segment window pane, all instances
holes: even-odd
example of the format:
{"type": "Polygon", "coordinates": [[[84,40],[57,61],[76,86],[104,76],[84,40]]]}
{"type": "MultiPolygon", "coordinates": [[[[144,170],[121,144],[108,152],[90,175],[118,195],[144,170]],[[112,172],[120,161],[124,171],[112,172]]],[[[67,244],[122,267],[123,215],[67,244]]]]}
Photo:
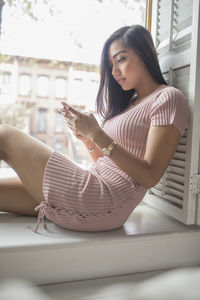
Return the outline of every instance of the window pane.
{"type": "Polygon", "coordinates": [[[57,140],[54,145],[55,150],[59,152],[61,152],[63,149],[63,142],[59,140],[57,140]]]}
{"type": "Polygon", "coordinates": [[[85,164],[89,163],[90,156],[84,144],[74,136],[63,122],[63,117],[56,114],[56,109],[61,108],[61,100],[73,105],[77,110],[95,113],[95,102],[99,85],[101,52],[106,39],[117,29],[123,26],[135,24],[144,25],[145,19],[146,0],[85,0],[61,1],[51,0],[49,1],[27,1],[32,3],[33,13],[37,19],[26,18],[22,6],[10,6],[9,2],[17,1],[5,1],[4,12],[2,19],[2,32],[1,49],[4,49],[5,60],[1,61],[0,84],[0,104],[23,102],[25,114],[22,109],[17,121],[26,118],[30,134],[43,141],[53,148],[60,148],[63,140],[63,153],[76,162],[85,164]],[[4,82],[6,94],[1,94],[4,82]],[[50,13],[49,8],[53,8],[53,14],[50,13]],[[13,93],[8,93],[10,86],[13,93]],[[56,140],[60,141],[55,146],[56,140]]]}
{"type": "Polygon", "coordinates": [[[87,111],[88,110],[95,111],[95,101],[98,90],[99,84],[99,74],[98,72],[90,71],[84,70],[86,71],[73,69],[71,67],[70,72],[69,83],[68,98],[68,102],[73,105],[78,105],[85,106],[87,111]]]}
{"type": "Polygon", "coordinates": [[[56,81],[56,98],[65,98],[66,96],[66,79],[64,78],[57,78],[56,81]]]}
{"type": "Polygon", "coordinates": [[[48,80],[48,76],[39,76],[38,79],[38,96],[45,97],[49,96],[48,95],[48,84],[49,84],[48,80]]]}
{"type": "Polygon", "coordinates": [[[56,132],[64,132],[64,120],[63,116],[58,113],[56,115],[56,132]]]}
{"type": "Polygon", "coordinates": [[[47,110],[45,109],[39,109],[38,112],[38,121],[37,125],[38,131],[43,132],[47,131],[46,130],[46,120],[47,110]]]}
{"type": "Polygon", "coordinates": [[[11,73],[9,72],[4,72],[3,75],[3,84],[7,85],[10,84],[11,84],[11,73]]]}
{"type": "Polygon", "coordinates": [[[11,72],[4,72],[2,78],[2,94],[11,94],[12,92],[12,76],[11,72]]]}
{"type": "Polygon", "coordinates": [[[19,94],[22,95],[29,95],[31,90],[31,86],[30,75],[26,74],[22,74],[24,75],[20,75],[19,82],[19,94]]]}

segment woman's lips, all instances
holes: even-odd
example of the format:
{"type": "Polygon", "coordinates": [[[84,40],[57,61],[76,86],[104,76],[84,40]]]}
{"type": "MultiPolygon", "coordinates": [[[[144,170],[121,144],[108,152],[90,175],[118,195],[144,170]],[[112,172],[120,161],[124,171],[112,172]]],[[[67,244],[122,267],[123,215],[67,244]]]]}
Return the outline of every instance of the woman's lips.
{"type": "Polygon", "coordinates": [[[125,78],[121,78],[116,81],[121,85],[123,85],[125,81],[125,78]]]}

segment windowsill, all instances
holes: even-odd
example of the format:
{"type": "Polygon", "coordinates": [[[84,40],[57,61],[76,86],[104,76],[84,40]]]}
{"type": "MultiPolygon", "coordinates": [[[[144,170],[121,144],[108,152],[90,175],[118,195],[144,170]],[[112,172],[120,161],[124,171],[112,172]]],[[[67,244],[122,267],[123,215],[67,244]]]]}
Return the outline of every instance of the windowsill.
{"type": "Polygon", "coordinates": [[[35,228],[36,222],[36,218],[30,217],[25,217],[3,213],[0,214],[0,237],[1,241],[0,246],[0,263],[1,267],[0,278],[15,276],[28,279],[39,284],[46,284],[88,279],[127,274],[182,267],[194,266],[200,264],[200,227],[196,226],[187,226],[175,220],[147,205],[139,205],[121,229],[107,232],[91,233],[70,231],[61,228],[50,222],[47,221],[48,231],[44,230],[41,224],[37,235],[26,227],[29,226],[35,228]]]}

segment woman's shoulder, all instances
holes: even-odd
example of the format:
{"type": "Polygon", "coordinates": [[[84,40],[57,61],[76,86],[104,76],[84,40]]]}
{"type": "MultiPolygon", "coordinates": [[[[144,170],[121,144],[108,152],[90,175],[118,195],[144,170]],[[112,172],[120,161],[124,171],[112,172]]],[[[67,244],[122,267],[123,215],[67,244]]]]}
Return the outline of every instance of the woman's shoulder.
{"type": "Polygon", "coordinates": [[[174,95],[179,95],[185,98],[184,93],[178,88],[174,86],[170,85],[166,85],[161,91],[162,93],[174,95]]]}
{"type": "Polygon", "coordinates": [[[159,104],[164,103],[169,104],[183,102],[187,102],[186,98],[183,92],[179,89],[178,88],[171,85],[166,85],[159,91],[154,99],[153,103],[153,107],[159,104]]]}
{"type": "Polygon", "coordinates": [[[179,130],[182,136],[184,130],[188,125],[190,115],[190,111],[189,106],[185,97],[182,91],[176,87],[170,86],[166,86],[166,88],[162,89],[159,94],[154,101],[151,107],[150,114],[151,122],[151,126],[171,125],[172,124],[176,126],[179,130]]]}

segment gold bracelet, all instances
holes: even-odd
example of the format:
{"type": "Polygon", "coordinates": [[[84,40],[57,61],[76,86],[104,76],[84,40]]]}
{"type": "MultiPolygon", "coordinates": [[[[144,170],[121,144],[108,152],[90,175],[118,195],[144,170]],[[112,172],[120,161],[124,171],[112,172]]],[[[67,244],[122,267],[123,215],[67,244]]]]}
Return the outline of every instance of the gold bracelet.
{"type": "Polygon", "coordinates": [[[96,145],[95,145],[90,149],[88,149],[89,152],[93,152],[96,148],[96,145]]]}

